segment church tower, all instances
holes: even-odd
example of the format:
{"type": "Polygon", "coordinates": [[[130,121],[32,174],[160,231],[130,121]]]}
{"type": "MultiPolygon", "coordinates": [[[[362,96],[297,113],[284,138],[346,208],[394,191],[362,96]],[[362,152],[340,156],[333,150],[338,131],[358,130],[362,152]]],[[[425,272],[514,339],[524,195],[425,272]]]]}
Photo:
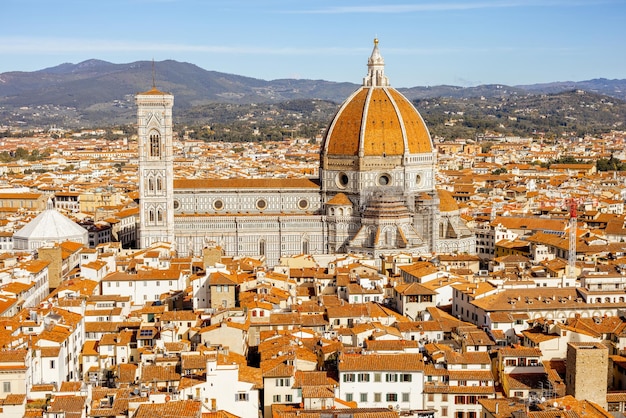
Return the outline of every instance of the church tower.
{"type": "Polygon", "coordinates": [[[172,111],[174,99],[173,95],[159,91],[154,85],[151,90],[136,95],[138,130],[140,217],[139,244],[140,248],[146,248],[155,242],[167,242],[174,243],[174,229],[173,150],[172,111]]]}

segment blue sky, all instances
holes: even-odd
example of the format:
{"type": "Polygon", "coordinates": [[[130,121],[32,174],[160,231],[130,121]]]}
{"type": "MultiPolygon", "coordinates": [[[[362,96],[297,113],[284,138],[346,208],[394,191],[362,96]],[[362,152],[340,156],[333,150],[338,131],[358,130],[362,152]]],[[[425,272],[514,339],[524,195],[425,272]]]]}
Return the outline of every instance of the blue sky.
{"type": "Polygon", "coordinates": [[[118,63],[171,59],[193,63],[205,69],[265,79],[292,78],[318,79],[361,83],[374,37],[378,37],[388,76],[393,86],[402,87],[448,84],[466,86],[491,83],[510,85],[597,78],[626,78],[626,0],[358,0],[1,0],[2,15],[0,30],[0,73],[11,71],[32,71],[68,62],[76,63],[92,58],[118,63]]]}

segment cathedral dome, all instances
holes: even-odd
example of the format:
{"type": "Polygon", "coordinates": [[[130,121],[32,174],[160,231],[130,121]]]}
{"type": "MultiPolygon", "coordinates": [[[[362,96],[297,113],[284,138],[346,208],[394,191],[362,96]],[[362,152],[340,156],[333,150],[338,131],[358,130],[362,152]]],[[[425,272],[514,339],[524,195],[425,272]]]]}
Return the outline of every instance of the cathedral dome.
{"type": "Polygon", "coordinates": [[[368,74],[363,81],[363,85],[342,104],[328,128],[323,144],[322,157],[332,158],[369,157],[388,157],[432,153],[433,147],[429,132],[421,116],[408,99],[395,89],[389,86],[388,80],[384,73],[384,61],[380,55],[376,39],[374,49],[368,61],[368,74]]]}

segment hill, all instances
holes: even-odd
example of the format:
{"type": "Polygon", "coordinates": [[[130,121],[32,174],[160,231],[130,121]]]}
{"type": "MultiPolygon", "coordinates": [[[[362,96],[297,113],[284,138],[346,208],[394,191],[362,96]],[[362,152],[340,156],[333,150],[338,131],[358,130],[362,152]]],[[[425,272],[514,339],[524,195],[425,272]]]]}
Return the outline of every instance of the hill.
{"type": "MultiPolygon", "coordinates": [[[[414,104],[425,120],[431,134],[444,140],[460,138],[479,138],[486,135],[527,136],[542,135],[547,138],[576,137],[599,134],[614,129],[623,130],[626,119],[626,102],[599,94],[577,90],[550,94],[536,94],[512,95],[500,97],[443,97],[415,100],[414,104]]],[[[335,102],[312,99],[297,99],[285,102],[256,104],[232,104],[216,103],[193,107],[177,115],[177,124],[186,126],[190,137],[198,139],[228,141],[253,141],[267,139],[279,140],[286,137],[295,136],[312,139],[326,128],[338,106],[335,102]]]]}
{"type": "MultiPolygon", "coordinates": [[[[351,83],[339,83],[320,80],[283,79],[270,81],[205,70],[193,64],[169,60],[157,62],[141,61],[125,64],[117,64],[94,59],[75,64],[67,63],[33,72],[8,72],[0,74],[0,125],[14,125],[46,127],[54,125],[67,127],[106,126],[135,123],[134,94],[150,89],[155,73],[157,88],[175,94],[175,120],[187,123],[202,123],[202,117],[215,122],[227,122],[228,112],[236,108],[243,111],[253,104],[265,104],[296,103],[304,108],[317,109],[314,119],[319,120],[318,116],[328,117],[359,85],[351,83]]],[[[411,100],[446,98],[452,101],[438,101],[441,111],[443,102],[460,108],[462,103],[455,104],[454,100],[465,99],[469,101],[502,100],[510,107],[522,97],[561,93],[573,90],[584,90],[622,100],[626,99],[626,80],[597,79],[588,81],[539,84],[523,86],[483,85],[474,87],[440,86],[404,88],[399,90],[411,100]]],[[[429,108],[422,109],[423,104],[418,104],[418,109],[431,117],[429,108]]],[[[279,114],[288,110],[278,106],[279,114]]],[[[306,110],[298,113],[306,116],[306,110]]]]}
{"type": "Polygon", "coordinates": [[[626,80],[615,79],[611,80],[603,78],[595,79],[577,82],[570,81],[562,82],[544,83],[529,85],[521,85],[516,87],[529,92],[548,93],[556,93],[571,90],[583,90],[588,92],[592,92],[605,95],[623,100],[626,100],[626,80]]]}
{"type": "Polygon", "coordinates": [[[413,103],[419,110],[429,127],[431,134],[445,138],[473,138],[481,134],[488,133],[521,136],[529,136],[542,133],[549,137],[559,137],[564,134],[582,137],[587,134],[597,134],[614,129],[623,130],[626,119],[626,102],[604,95],[576,90],[549,94],[535,94],[513,95],[504,97],[476,98],[438,98],[417,100],[413,103]]]}
{"type": "MultiPolygon", "coordinates": [[[[0,125],[21,121],[30,124],[38,117],[42,125],[53,123],[72,126],[90,125],[106,123],[131,123],[134,119],[134,94],[149,89],[153,82],[153,64],[145,60],[128,64],[114,64],[97,60],[90,60],[77,64],[65,64],[33,72],[11,72],[0,74],[0,125]],[[19,114],[11,117],[11,113],[19,114]]],[[[336,83],[319,80],[277,80],[269,81],[206,70],[192,64],[169,60],[155,63],[156,83],[159,89],[173,93],[175,97],[175,107],[177,112],[196,106],[212,103],[272,103],[301,98],[320,98],[337,102],[343,100],[355,89],[356,85],[348,83],[336,83]]]]}

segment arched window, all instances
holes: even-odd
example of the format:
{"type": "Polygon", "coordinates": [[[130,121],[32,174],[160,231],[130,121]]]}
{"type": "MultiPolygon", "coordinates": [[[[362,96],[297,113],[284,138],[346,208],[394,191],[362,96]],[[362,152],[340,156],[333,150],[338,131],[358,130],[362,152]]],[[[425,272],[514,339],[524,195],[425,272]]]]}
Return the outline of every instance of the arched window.
{"type": "Polygon", "coordinates": [[[157,212],[157,222],[159,223],[163,222],[163,214],[162,209],[158,209],[157,212]]]}
{"type": "Polygon", "coordinates": [[[153,223],[155,220],[155,216],[154,209],[150,209],[149,212],[149,222],[153,223]]]}
{"type": "Polygon", "coordinates": [[[150,146],[149,151],[149,155],[152,157],[160,157],[161,155],[161,144],[160,135],[155,132],[150,134],[149,141],[150,146]]]}
{"type": "Polygon", "coordinates": [[[162,179],[163,178],[159,177],[157,179],[157,185],[156,190],[158,191],[162,191],[163,189],[163,184],[162,179]]]}
{"type": "Polygon", "coordinates": [[[393,240],[393,232],[390,228],[385,231],[385,242],[387,246],[392,246],[393,240]]]}
{"type": "Polygon", "coordinates": [[[442,238],[444,237],[444,224],[442,223],[440,223],[439,228],[439,237],[442,238]]]}
{"type": "Polygon", "coordinates": [[[309,254],[309,242],[308,240],[304,240],[302,243],[302,253],[305,254],[309,254]]]}
{"type": "Polygon", "coordinates": [[[264,256],[266,253],[266,244],[265,240],[260,240],[259,243],[259,255],[264,256]]]}

